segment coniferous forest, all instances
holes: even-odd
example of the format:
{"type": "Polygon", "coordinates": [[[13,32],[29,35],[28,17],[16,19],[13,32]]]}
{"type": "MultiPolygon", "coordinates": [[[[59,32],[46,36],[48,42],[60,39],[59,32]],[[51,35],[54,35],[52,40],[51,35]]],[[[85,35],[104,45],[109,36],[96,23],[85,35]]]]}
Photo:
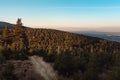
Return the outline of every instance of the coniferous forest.
{"type": "Polygon", "coordinates": [[[98,38],[75,34],[73,33],[56,30],[50,29],[44,29],[34,28],[24,27],[21,21],[21,19],[18,19],[16,23],[12,28],[7,28],[10,26],[5,25],[3,29],[0,32],[0,80],[41,80],[39,79],[34,78],[24,79],[25,78],[20,79],[15,73],[14,75],[14,70],[16,67],[12,64],[7,64],[3,71],[3,68],[8,61],[13,60],[19,60],[24,61],[30,59],[27,57],[35,55],[42,57],[43,57],[44,61],[48,62],[53,64],[53,67],[62,78],[58,79],[59,80],[120,80],[120,43],[112,41],[110,41],[98,38]]]}

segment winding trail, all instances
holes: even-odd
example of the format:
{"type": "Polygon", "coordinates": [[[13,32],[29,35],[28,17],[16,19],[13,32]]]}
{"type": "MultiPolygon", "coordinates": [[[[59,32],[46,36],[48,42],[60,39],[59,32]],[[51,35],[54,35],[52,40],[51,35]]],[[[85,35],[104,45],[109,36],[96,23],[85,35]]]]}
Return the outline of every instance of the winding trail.
{"type": "Polygon", "coordinates": [[[28,58],[31,60],[31,61],[33,65],[33,66],[37,73],[44,77],[45,80],[57,80],[56,73],[50,64],[49,64],[44,61],[43,62],[43,58],[36,56],[32,56],[28,58]]]}

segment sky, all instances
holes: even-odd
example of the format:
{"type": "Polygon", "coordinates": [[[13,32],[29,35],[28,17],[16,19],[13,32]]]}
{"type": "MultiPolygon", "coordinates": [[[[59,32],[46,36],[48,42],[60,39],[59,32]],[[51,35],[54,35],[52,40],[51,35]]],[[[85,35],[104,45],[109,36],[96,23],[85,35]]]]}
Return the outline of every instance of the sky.
{"type": "Polygon", "coordinates": [[[22,18],[22,21],[25,26],[28,26],[36,28],[49,28],[65,30],[76,31],[81,31],[79,30],[88,31],[90,30],[95,31],[103,31],[120,32],[120,0],[0,0],[0,21],[4,21],[12,23],[15,23],[17,19],[18,18],[22,18]]]}

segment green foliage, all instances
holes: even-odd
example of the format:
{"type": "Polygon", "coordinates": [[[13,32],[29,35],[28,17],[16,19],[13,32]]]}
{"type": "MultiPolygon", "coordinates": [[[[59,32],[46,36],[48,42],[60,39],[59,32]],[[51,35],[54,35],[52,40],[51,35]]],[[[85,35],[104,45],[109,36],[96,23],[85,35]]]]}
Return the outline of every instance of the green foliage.
{"type": "Polygon", "coordinates": [[[112,72],[109,72],[106,80],[120,80],[120,66],[114,66],[111,71],[112,72]]]}
{"type": "Polygon", "coordinates": [[[112,67],[111,66],[111,70],[109,70],[109,72],[107,74],[107,79],[105,80],[120,80],[120,54],[115,53],[117,54],[113,56],[114,58],[114,63],[112,67]]]}
{"type": "Polygon", "coordinates": [[[78,55],[74,58],[76,58],[78,62],[77,66],[78,64],[79,69],[83,72],[86,70],[89,59],[89,55],[90,57],[89,53],[81,53],[77,54],[78,55]]]}
{"type": "Polygon", "coordinates": [[[55,60],[54,65],[54,69],[57,70],[60,75],[66,76],[70,78],[70,79],[77,80],[102,80],[103,78],[101,78],[100,75],[104,73],[105,74],[106,74],[105,78],[104,76],[104,80],[114,80],[114,77],[117,80],[119,80],[119,71],[120,67],[118,67],[118,66],[114,68],[113,65],[115,65],[115,63],[118,65],[120,58],[116,59],[115,55],[118,56],[116,55],[118,54],[113,55],[110,53],[85,53],[73,54],[72,52],[68,51],[64,52],[66,53],[62,53],[56,56],[58,57],[55,60]],[[108,74],[107,70],[108,71],[112,71],[112,72],[108,74]],[[112,70],[110,69],[113,68],[112,70]],[[117,59],[117,63],[116,62],[117,59]]]}
{"type": "Polygon", "coordinates": [[[4,56],[3,55],[2,50],[0,50],[0,65],[4,63],[5,63],[6,60],[4,56]]]}
{"type": "Polygon", "coordinates": [[[27,58],[26,54],[25,54],[20,51],[21,52],[17,51],[11,51],[10,49],[6,49],[2,51],[3,57],[7,60],[12,60],[10,59],[15,60],[26,60],[27,58]]]}
{"type": "Polygon", "coordinates": [[[54,67],[59,73],[60,74],[65,75],[63,76],[67,76],[70,77],[68,76],[73,75],[73,73],[77,72],[78,66],[77,67],[77,62],[73,55],[73,54],[70,53],[72,52],[64,52],[66,53],[59,54],[55,61],[54,66],[54,67]]]}
{"type": "Polygon", "coordinates": [[[56,53],[52,53],[50,54],[46,53],[45,55],[44,53],[43,59],[47,62],[54,62],[56,60],[57,54],[56,53]]]}
{"type": "Polygon", "coordinates": [[[95,69],[90,69],[86,71],[83,75],[81,79],[82,80],[99,80],[98,73],[95,69]]]}

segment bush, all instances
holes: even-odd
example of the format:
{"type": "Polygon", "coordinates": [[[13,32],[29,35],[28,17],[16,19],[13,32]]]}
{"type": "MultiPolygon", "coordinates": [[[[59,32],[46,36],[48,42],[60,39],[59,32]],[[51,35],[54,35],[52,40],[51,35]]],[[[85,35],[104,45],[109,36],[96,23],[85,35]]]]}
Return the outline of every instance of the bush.
{"type": "Polygon", "coordinates": [[[64,76],[70,77],[68,76],[72,75],[74,75],[72,74],[78,71],[78,67],[77,62],[73,55],[74,54],[69,53],[71,52],[66,52],[62,54],[59,54],[55,61],[54,65],[54,69],[56,69],[59,73],[60,74],[64,76]]]}
{"type": "Polygon", "coordinates": [[[11,64],[7,64],[7,66],[3,69],[5,70],[1,70],[0,79],[1,80],[18,80],[18,79],[14,73],[14,66],[11,64]]]}
{"type": "Polygon", "coordinates": [[[6,61],[5,57],[3,55],[2,50],[0,50],[0,65],[6,61]]]}
{"type": "Polygon", "coordinates": [[[2,51],[2,53],[6,60],[24,60],[28,59],[26,54],[21,51],[12,51],[8,49],[6,49],[2,51]]]}
{"type": "Polygon", "coordinates": [[[56,53],[52,53],[50,54],[45,54],[43,57],[46,62],[55,62],[57,55],[56,53]]]}

